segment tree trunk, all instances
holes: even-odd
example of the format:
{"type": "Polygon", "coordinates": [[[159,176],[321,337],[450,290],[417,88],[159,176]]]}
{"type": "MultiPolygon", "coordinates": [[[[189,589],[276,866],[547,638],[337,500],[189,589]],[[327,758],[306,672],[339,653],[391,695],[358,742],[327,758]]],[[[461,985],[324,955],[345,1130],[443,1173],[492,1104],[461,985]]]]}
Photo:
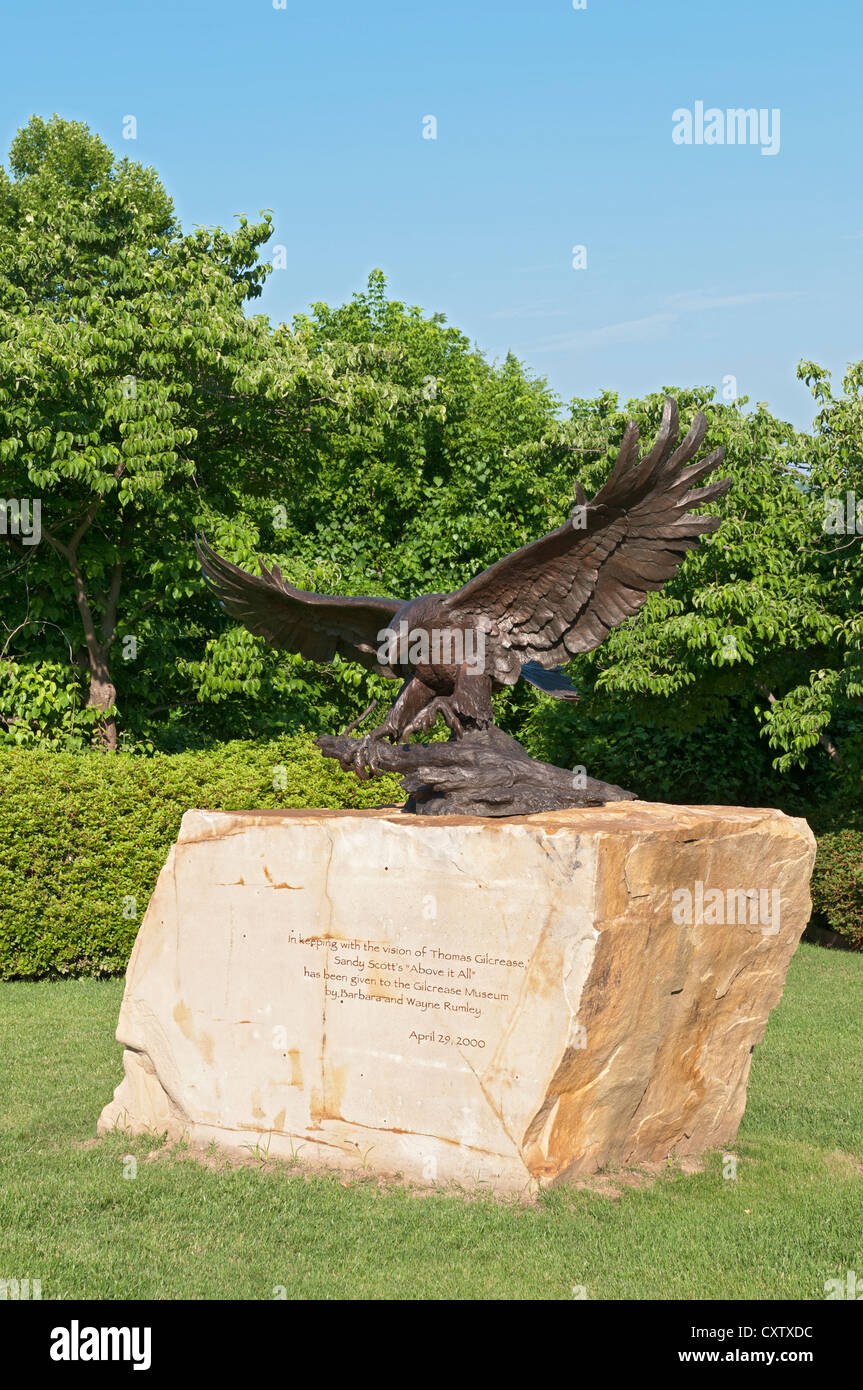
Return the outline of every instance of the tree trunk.
{"type": "MultiPolygon", "coordinates": [[[[78,545],[93,520],[98,504],[97,500],[91,505],[70,542],[66,545],[43,528],[43,535],[54,550],[66,559],[73,577],[76,601],[81,618],[84,636],[86,656],[82,664],[89,667],[90,683],[86,707],[105,712],[116,704],[116,688],[110,676],[109,655],[115,632],[122,573],[122,567],[119,560],[113,565],[108,593],[102,596],[105,602],[104,614],[98,631],[85,588],[83,576],[78,561],[78,545]]],[[[94,742],[107,751],[116,751],[118,742],[117,718],[113,714],[98,721],[94,729],[94,742]]]]}
{"type": "MultiPolygon", "coordinates": [[[[90,682],[87,707],[99,710],[108,710],[115,706],[116,698],[116,688],[111,679],[108,662],[108,649],[106,645],[96,644],[89,654],[90,682]]],[[[118,735],[116,717],[112,714],[99,721],[94,731],[95,741],[106,751],[117,751],[118,735]]]]}

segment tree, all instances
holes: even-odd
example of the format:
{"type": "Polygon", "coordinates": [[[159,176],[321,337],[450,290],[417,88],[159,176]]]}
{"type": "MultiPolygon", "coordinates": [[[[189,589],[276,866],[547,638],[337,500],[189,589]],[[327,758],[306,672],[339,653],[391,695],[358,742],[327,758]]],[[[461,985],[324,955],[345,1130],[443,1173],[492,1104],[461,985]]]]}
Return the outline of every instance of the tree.
{"type": "Polygon", "coordinates": [[[137,743],[167,735],[159,719],[214,736],[272,731],[288,722],[334,719],[357,704],[361,675],[344,662],[320,670],[265,649],[224,620],[199,578],[191,541],[201,528],[233,559],[250,566],[261,549],[278,555],[291,579],[304,586],[355,591],[379,585],[406,592],[428,582],[429,572],[470,571],[498,519],[496,508],[460,510],[459,497],[484,490],[482,476],[499,452],[537,454],[537,433],[546,426],[560,436],[549,394],[510,360],[499,374],[455,330],[387,298],[382,274],[373,271],[367,292],[337,311],[318,304],[291,329],[245,313],[269,270],[259,253],[270,232],[269,221],[183,235],[155,172],[114,156],[84,125],[33,118],[11,147],[11,178],[0,170],[0,406],[4,494],[11,506],[39,501],[43,543],[34,547],[7,525],[6,613],[0,676],[0,725],[14,741],[85,742],[93,730],[106,748],[116,747],[120,728],[137,743]]]}
{"type": "MultiPolygon", "coordinates": [[[[0,169],[0,537],[5,543],[0,645],[0,737],[20,742],[161,745],[273,733],[286,726],[336,727],[385,686],[345,662],[318,667],[270,649],[225,619],[202,584],[191,543],[200,528],[229,559],[251,568],[261,553],[304,589],[403,596],[454,588],[492,561],[561,522],[571,509],[576,480],[593,493],[607,475],[630,415],[649,439],[657,429],[664,391],[622,406],[614,393],[572,402],[567,419],[558,398],[512,356],[493,364],[441,316],[389,299],[380,270],[346,306],[316,304],[287,327],[248,312],[270,269],[261,257],[270,219],[183,234],[155,172],[116,158],[85,126],[33,118],[12,145],[9,174],[0,169]],[[34,503],[41,504],[41,544],[25,533],[34,503]]],[[[686,559],[674,581],[571,670],[586,699],[574,712],[520,689],[498,696],[499,718],[546,757],[581,762],[611,781],[633,781],[632,766],[651,764],[638,787],[674,796],[683,760],[695,792],[728,786],[727,767],[737,767],[741,800],[790,777],[798,789],[844,778],[857,787],[863,758],[860,537],[845,505],[841,535],[824,525],[839,499],[863,495],[861,432],[863,364],[850,368],[837,397],[820,367],[800,364],[821,409],[812,435],[800,434],[758,405],[716,402],[709,388],[673,389],[685,422],[700,408],[709,418],[708,448],[723,443],[734,487],[721,505],[724,526],[686,559]]]]}
{"type": "Polygon", "coordinates": [[[90,721],[107,747],[116,747],[114,649],[123,630],[134,638],[138,621],[148,611],[163,612],[195,588],[190,558],[178,547],[185,515],[194,507],[196,471],[189,449],[196,437],[189,408],[231,388],[235,354],[241,354],[249,331],[241,306],[259,292],[265,269],[257,263],[256,250],[269,234],[269,223],[242,224],[236,233],[198,231],[183,237],[155,172],[114,156],[85,126],[55,118],[47,122],[34,117],[11,145],[11,178],[0,169],[0,451],[5,499],[40,501],[43,544],[28,548],[7,524],[5,539],[15,553],[13,592],[19,604],[14,636],[37,629],[51,670],[67,645],[86,673],[90,721]],[[78,630],[72,631],[65,595],[72,586],[78,630]]]}
{"type": "Polygon", "coordinates": [[[808,361],[798,366],[798,376],[808,384],[819,409],[808,453],[809,474],[808,487],[814,511],[810,543],[817,575],[836,622],[835,639],[826,660],[813,664],[807,679],[792,689],[770,709],[770,735],[774,746],[806,750],[817,739],[842,766],[858,795],[863,762],[863,479],[863,362],[848,365],[840,396],[833,395],[829,372],[808,361]],[[826,734],[829,728],[836,737],[836,747],[826,734]]]}

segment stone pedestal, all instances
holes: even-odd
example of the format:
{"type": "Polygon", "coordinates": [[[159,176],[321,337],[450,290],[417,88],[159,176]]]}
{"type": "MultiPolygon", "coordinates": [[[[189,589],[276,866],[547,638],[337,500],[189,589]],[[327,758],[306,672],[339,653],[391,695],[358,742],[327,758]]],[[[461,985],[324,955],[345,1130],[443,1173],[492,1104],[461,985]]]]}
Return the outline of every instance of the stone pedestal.
{"type": "Polygon", "coordinates": [[[771,810],[626,803],[510,819],[421,818],[390,811],[188,812],[156,886],[130,962],[116,1037],[124,1046],[125,1077],[99,1119],[100,1132],[116,1127],[240,1149],[258,1144],[272,1156],[433,1181],[515,1190],[597,1170],[692,1154],[732,1143],[743,1111],[752,1051],[781,993],[789,960],[807,921],[814,839],[806,823],[771,810]]]}

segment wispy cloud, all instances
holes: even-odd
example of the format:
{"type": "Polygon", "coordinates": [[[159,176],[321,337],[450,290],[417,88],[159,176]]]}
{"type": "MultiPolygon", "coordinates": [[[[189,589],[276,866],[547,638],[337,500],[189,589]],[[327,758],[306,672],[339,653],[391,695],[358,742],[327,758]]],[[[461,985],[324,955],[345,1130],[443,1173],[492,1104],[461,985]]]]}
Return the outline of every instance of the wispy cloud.
{"type": "Polygon", "coordinates": [[[699,312],[711,310],[743,307],[762,302],[776,302],[785,301],[800,297],[800,291],[755,291],[729,295],[721,295],[702,292],[681,292],[669,297],[667,303],[679,312],[699,312]]]}
{"type": "Polygon", "coordinates": [[[550,309],[539,307],[512,307],[495,310],[488,316],[493,319],[541,319],[557,317],[569,317],[572,311],[568,309],[550,309]]]}
{"type": "MultiPolygon", "coordinates": [[[[593,328],[552,335],[518,349],[537,353],[587,349],[628,344],[651,343],[667,338],[685,315],[740,308],[760,303],[789,301],[800,297],[801,291],[778,290],[774,291],[754,291],[723,295],[707,291],[679,292],[666,298],[666,309],[646,316],[593,328]]],[[[535,310],[501,310],[493,317],[528,318],[542,318],[572,311],[535,310]]]]}
{"type": "Polygon", "coordinates": [[[644,317],[572,333],[553,335],[530,347],[532,352],[554,351],[618,345],[622,344],[654,342],[666,337],[679,320],[677,315],[669,312],[662,312],[644,317]]]}

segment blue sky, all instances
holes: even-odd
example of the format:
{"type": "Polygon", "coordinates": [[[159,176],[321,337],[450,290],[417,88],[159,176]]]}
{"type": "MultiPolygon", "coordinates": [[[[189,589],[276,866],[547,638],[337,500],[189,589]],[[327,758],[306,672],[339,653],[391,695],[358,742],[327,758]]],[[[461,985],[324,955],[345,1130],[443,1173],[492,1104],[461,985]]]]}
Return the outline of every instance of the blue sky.
{"type": "Polygon", "coordinates": [[[847,361],[863,358],[860,324],[863,199],[860,174],[863,86],[859,80],[863,9],[841,0],[731,0],[709,6],[682,0],[589,0],[577,11],[570,0],[438,0],[422,3],[273,0],[44,0],[5,15],[1,151],[32,112],[84,120],[119,152],[156,166],[184,223],[233,225],[234,215],[272,208],[288,265],[272,275],[261,306],[276,322],[318,300],[341,303],[380,265],[393,296],[443,313],[493,358],[511,349],[567,399],[610,387],[626,399],[667,385],[720,384],[735,377],[737,390],[802,426],[812,419],[811,399],[794,374],[799,358],[813,358],[840,375],[847,361]],[[674,143],[673,112],[703,107],[780,110],[778,154],[763,154],[760,145],[674,143]],[[586,246],[586,269],[572,269],[572,247],[586,246]],[[122,139],[126,115],[137,118],[137,139],[122,139]],[[437,118],[437,139],[422,138],[426,116],[437,118]]]}

